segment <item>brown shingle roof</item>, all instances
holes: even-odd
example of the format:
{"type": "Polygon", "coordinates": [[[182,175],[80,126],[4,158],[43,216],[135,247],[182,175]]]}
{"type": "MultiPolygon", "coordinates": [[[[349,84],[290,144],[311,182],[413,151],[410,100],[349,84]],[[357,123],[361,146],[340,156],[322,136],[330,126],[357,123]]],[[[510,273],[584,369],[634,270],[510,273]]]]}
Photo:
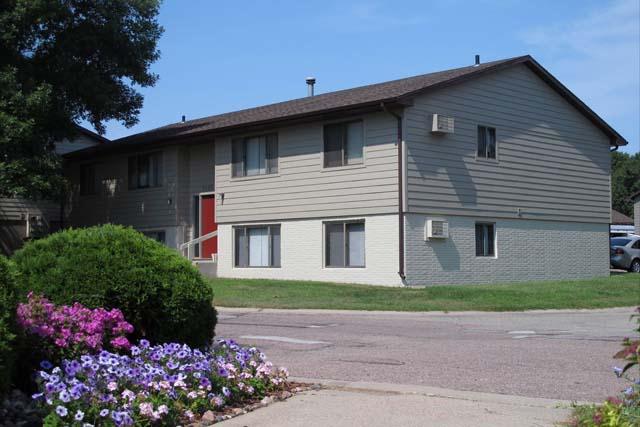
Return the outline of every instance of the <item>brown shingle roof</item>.
{"type": "Polygon", "coordinates": [[[613,209],[611,209],[611,222],[612,224],[621,225],[631,225],[635,224],[633,218],[629,217],[626,215],[620,212],[613,209]]]}
{"type": "Polygon", "coordinates": [[[550,74],[531,57],[527,55],[477,65],[437,72],[307,97],[292,100],[168,125],[115,140],[110,143],[77,152],[71,157],[91,151],[100,151],[124,145],[150,143],[189,137],[210,133],[229,132],[241,127],[271,124],[323,114],[345,111],[366,107],[380,109],[382,104],[391,105],[401,105],[410,101],[411,96],[436,88],[457,83],[476,76],[519,64],[526,64],[606,133],[610,137],[612,145],[626,145],[626,141],[615,131],[550,74]]]}

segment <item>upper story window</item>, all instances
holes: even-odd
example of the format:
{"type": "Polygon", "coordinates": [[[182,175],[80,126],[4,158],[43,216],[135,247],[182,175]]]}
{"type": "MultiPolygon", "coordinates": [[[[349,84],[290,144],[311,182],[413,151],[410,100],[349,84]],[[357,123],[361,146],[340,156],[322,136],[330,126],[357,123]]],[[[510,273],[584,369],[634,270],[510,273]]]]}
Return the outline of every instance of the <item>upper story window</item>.
{"type": "Polygon", "coordinates": [[[95,164],[80,165],[80,195],[95,195],[97,191],[96,169],[95,164]]]}
{"type": "Polygon", "coordinates": [[[162,152],[155,152],[153,153],[149,153],[141,154],[129,157],[128,164],[128,189],[134,189],[156,187],[162,186],[162,152]]]}
{"type": "Polygon", "coordinates": [[[491,257],[495,256],[495,224],[491,223],[475,223],[476,256],[491,257]]]}
{"type": "Polygon", "coordinates": [[[255,136],[244,138],[234,139],[232,142],[232,177],[239,177],[263,175],[274,174],[278,172],[278,143],[277,134],[269,134],[267,135],[255,136]]]}
{"type": "Polygon", "coordinates": [[[333,167],[350,165],[363,163],[364,134],[362,121],[355,121],[345,123],[329,124],[324,126],[324,167],[333,167]]]}
{"type": "Polygon", "coordinates": [[[325,224],[325,265],[328,267],[365,267],[365,223],[361,221],[356,222],[331,222],[325,224]]]}
{"type": "Polygon", "coordinates": [[[491,127],[482,126],[478,126],[477,154],[478,159],[479,158],[496,159],[496,129],[491,127]]]}

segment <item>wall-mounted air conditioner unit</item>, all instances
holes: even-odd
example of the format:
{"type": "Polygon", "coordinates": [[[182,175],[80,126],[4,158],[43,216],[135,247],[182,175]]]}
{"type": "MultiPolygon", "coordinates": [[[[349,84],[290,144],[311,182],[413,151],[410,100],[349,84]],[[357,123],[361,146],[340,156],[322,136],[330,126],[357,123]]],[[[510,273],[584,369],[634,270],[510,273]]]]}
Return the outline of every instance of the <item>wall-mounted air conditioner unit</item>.
{"type": "Polygon", "coordinates": [[[425,234],[425,240],[434,239],[444,239],[449,237],[449,231],[448,222],[443,220],[433,220],[429,219],[431,220],[427,220],[425,234]]]}
{"type": "Polygon", "coordinates": [[[454,117],[446,117],[439,114],[431,114],[431,133],[436,134],[450,134],[454,133],[454,117]]]}

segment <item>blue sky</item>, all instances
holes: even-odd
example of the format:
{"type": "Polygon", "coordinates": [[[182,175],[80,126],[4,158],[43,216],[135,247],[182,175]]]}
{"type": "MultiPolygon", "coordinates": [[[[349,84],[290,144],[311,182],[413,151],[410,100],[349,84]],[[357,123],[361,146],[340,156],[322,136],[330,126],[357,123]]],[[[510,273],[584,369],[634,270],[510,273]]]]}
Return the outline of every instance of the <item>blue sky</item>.
{"type": "Polygon", "coordinates": [[[190,1],[166,0],[161,9],[159,19],[165,30],[159,46],[163,57],[151,67],[161,78],[155,87],[143,89],[145,103],[138,125],[128,129],[115,122],[108,123],[106,136],[113,139],[177,121],[184,114],[189,119],[305,96],[305,76],[312,75],[317,78],[316,92],[320,93],[471,64],[477,52],[484,62],[529,53],[631,142],[624,150],[631,153],[640,151],[640,0],[543,0],[339,1],[190,1]]]}

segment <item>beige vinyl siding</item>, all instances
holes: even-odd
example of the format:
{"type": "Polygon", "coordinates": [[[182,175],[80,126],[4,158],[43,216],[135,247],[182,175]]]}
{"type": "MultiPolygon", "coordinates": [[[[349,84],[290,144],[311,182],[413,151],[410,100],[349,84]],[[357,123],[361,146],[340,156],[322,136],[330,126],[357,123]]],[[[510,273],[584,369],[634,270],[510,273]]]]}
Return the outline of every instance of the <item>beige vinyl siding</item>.
{"type": "Polygon", "coordinates": [[[521,208],[522,218],[602,223],[608,223],[610,211],[609,184],[609,140],[602,132],[524,65],[514,67],[417,97],[414,104],[405,111],[407,162],[408,210],[415,213],[470,215],[489,217],[517,218],[517,208],[521,208]],[[496,127],[497,160],[476,159],[477,125],[496,127]],[[455,118],[455,133],[444,135],[430,134],[429,119],[433,112],[455,118]]]}
{"type": "Polygon", "coordinates": [[[195,211],[199,207],[195,205],[194,197],[202,193],[212,193],[215,189],[215,150],[213,137],[208,137],[209,141],[195,145],[184,146],[179,148],[178,161],[178,189],[179,199],[177,208],[178,210],[178,224],[185,227],[185,235],[182,240],[186,241],[196,238],[194,225],[195,211]]]}
{"type": "MultiPolygon", "coordinates": [[[[69,169],[70,177],[74,186],[74,193],[69,220],[72,226],[87,226],[103,223],[114,223],[132,226],[138,228],[160,228],[176,225],[177,181],[178,147],[163,148],[162,181],[162,186],[151,188],[128,190],[128,157],[137,153],[120,154],[111,156],[106,156],[95,162],[97,178],[100,184],[96,195],[79,195],[79,175],[80,165],[92,162],[75,162],[69,169]]],[[[141,153],[154,152],[159,150],[142,151],[141,153]]]]}
{"type": "Polygon", "coordinates": [[[323,121],[277,129],[279,157],[277,174],[253,177],[231,178],[231,137],[216,139],[216,193],[224,193],[224,203],[217,205],[217,219],[219,223],[359,215],[393,213],[398,210],[397,179],[396,121],[390,114],[378,113],[349,119],[363,118],[364,128],[364,164],[332,168],[323,168],[323,121]]]}
{"type": "Polygon", "coordinates": [[[60,216],[60,203],[44,200],[32,200],[20,198],[0,198],[0,220],[24,220],[28,213],[29,217],[37,216],[45,218],[48,221],[58,221],[60,216]]]}
{"type": "Polygon", "coordinates": [[[100,143],[96,140],[87,136],[88,135],[81,134],[76,138],[71,141],[65,139],[55,144],[55,152],[62,155],[75,151],[83,149],[94,146],[100,143]]]}

